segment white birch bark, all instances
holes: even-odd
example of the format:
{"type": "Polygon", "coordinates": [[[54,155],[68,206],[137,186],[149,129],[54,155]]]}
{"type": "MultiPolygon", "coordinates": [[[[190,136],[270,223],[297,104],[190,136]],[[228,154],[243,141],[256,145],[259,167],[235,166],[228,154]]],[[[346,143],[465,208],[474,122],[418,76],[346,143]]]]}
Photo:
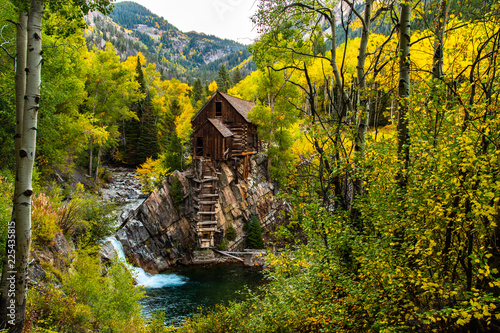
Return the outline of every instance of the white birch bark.
{"type": "MultiPolygon", "coordinates": [[[[398,146],[397,148],[398,158],[403,164],[405,170],[409,165],[409,141],[408,118],[407,119],[409,97],[410,95],[410,39],[411,33],[410,29],[411,7],[411,3],[405,2],[401,4],[399,28],[399,43],[400,47],[399,51],[400,55],[399,64],[399,79],[398,94],[399,98],[397,132],[398,130],[398,146]]],[[[406,171],[399,172],[398,179],[399,187],[403,189],[406,188],[406,171]]]]}
{"type": "MultiPolygon", "coordinates": [[[[28,13],[20,9],[17,26],[16,43],[15,74],[16,115],[15,151],[19,152],[21,148],[21,143],[23,123],[24,103],[24,99],[26,87],[26,75],[25,71],[26,65],[27,41],[27,33],[28,13]]],[[[3,266],[1,284],[0,311],[0,329],[5,326],[7,319],[7,307],[11,297],[9,297],[9,282],[7,279],[11,270],[9,268],[8,256],[6,255],[4,259],[3,266]]],[[[17,152],[15,157],[16,175],[20,162],[20,157],[17,152]]],[[[10,247],[8,241],[6,244],[6,254],[9,254],[10,247]]],[[[15,224],[16,219],[15,214],[15,209],[13,209],[12,220],[15,224]]],[[[16,191],[15,197],[18,196],[16,191]]]]}
{"type": "Polygon", "coordinates": [[[42,59],[41,54],[42,48],[41,29],[44,0],[31,0],[28,22],[28,47],[26,73],[26,93],[24,109],[22,139],[21,148],[18,152],[20,157],[20,161],[15,191],[18,195],[15,199],[16,229],[16,293],[15,297],[16,309],[15,325],[9,332],[21,332],[24,325],[26,301],[28,264],[31,235],[31,200],[33,192],[32,185],[33,164],[35,159],[37,118],[40,99],[41,73],[42,59]]]}

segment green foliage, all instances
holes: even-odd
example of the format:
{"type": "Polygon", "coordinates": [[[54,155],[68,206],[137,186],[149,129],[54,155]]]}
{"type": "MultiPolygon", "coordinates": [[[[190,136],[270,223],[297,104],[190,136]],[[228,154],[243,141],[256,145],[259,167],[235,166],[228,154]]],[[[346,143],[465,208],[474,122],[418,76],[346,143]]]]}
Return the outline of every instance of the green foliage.
{"type": "MultiPolygon", "coordinates": [[[[500,257],[498,247],[500,187],[498,92],[493,87],[499,83],[498,39],[500,35],[497,8],[483,17],[482,23],[451,20],[447,29],[444,51],[444,77],[438,81],[430,78],[435,31],[421,31],[412,36],[412,85],[408,117],[410,140],[406,143],[410,158],[406,166],[397,159],[397,131],[392,127],[369,129],[363,155],[355,145],[357,135],[353,119],[336,87],[328,91],[332,73],[330,59],[313,58],[308,52],[324,53],[323,46],[304,41],[304,29],[315,29],[318,15],[324,8],[314,11],[304,5],[316,6],[318,2],[304,1],[283,9],[291,2],[278,0],[259,2],[259,18],[263,32],[270,32],[258,47],[259,62],[271,59],[274,65],[303,72],[297,77],[289,76],[305,90],[296,106],[305,105],[303,128],[309,145],[300,151],[299,162],[288,174],[281,196],[292,207],[279,233],[294,242],[279,252],[268,256],[270,282],[261,295],[200,315],[185,323],[177,332],[475,332],[499,331],[500,323],[499,305],[500,257]],[[333,94],[336,102],[330,110],[321,104],[333,94]],[[398,187],[397,174],[405,178],[406,186],[398,187]],[[355,196],[352,188],[362,183],[355,196]],[[289,237],[299,230],[302,236],[289,237]],[[328,93],[319,93],[324,87],[328,93]]],[[[337,52],[338,67],[344,80],[355,74],[356,41],[350,41],[337,52]]],[[[397,71],[373,78],[367,92],[375,101],[382,94],[391,94],[398,86],[397,71]]],[[[383,56],[397,59],[398,47],[391,40],[371,35],[369,41],[387,43],[383,56]]],[[[251,94],[259,89],[253,85],[240,84],[235,88],[242,93],[251,94]]],[[[256,108],[262,118],[268,115],[271,102],[256,108]]],[[[329,38],[320,28],[314,33],[329,38]]],[[[419,3],[414,9],[420,9],[428,3],[419,3]]]]}
{"type": "Polygon", "coordinates": [[[248,225],[248,229],[247,234],[248,235],[247,242],[247,246],[252,249],[263,249],[264,247],[264,243],[262,237],[262,231],[260,223],[256,215],[252,216],[251,220],[248,225]]]}
{"type": "Polygon", "coordinates": [[[225,64],[222,64],[219,70],[217,79],[216,83],[217,81],[218,90],[225,93],[233,86],[232,80],[228,71],[225,64]]]}
{"type": "Polygon", "coordinates": [[[9,175],[3,175],[3,172],[0,172],[0,258],[4,258],[5,255],[8,225],[12,217],[12,201],[14,189],[13,182],[13,176],[9,175]]]}
{"type": "Polygon", "coordinates": [[[152,312],[152,321],[149,323],[148,328],[148,332],[151,333],[164,333],[168,332],[167,328],[165,326],[166,315],[164,311],[159,310],[152,312]]]}
{"type": "Polygon", "coordinates": [[[194,83],[192,93],[192,102],[194,107],[198,106],[197,105],[197,102],[200,101],[204,100],[204,94],[202,84],[200,79],[198,78],[197,78],[194,83]]]}
{"type": "Polygon", "coordinates": [[[225,232],[225,237],[228,239],[226,240],[232,241],[236,240],[237,234],[237,232],[235,228],[234,228],[231,223],[227,228],[225,232]]]}
{"type": "Polygon", "coordinates": [[[173,203],[174,206],[177,211],[182,210],[183,208],[182,204],[184,200],[184,196],[182,184],[179,179],[178,177],[174,176],[171,177],[171,182],[170,193],[173,203]]]}
{"type": "Polygon", "coordinates": [[[34,243],[38,245],[49,245],[53,240],[56,234],[61,230],[58,224],[58,221],[61,209],[60,208],[60,198],[57,196],[48,196],[43,193],[34,196],[32,200],[32,238],[34,243]]]}
{"type": "Polygon", "coordinates": [[[232,79],[233,85],[237,85],[243,78],[240,70],[237,66],[234,70],[233,76],[232,79]]]}
{"type": "Polygon", "coordinates": [[[160,186],[161,186],[162,182],[170,173],[168,168],[164,168],[162,163],[160,159],[156,160],[150,159],[152,158],[147,158],[145,163],[144,163],[137,168],[137,177],[141,185],[141,191],[144,193],[150,193],[160,186]]]}
{"type": "Polygon", "coordinates": [[[223,238],[222,242],[216,246],[220,250],[227,250],[229,242],[230,241],[226,238],[223,238]]]}
{"type": "Polygon", "coordinates": [[[253,123],[257,124],[259,138],[267,143],[267,151],[268,157],[271,162],[270,169],[271,177],[280,183],[284,183],[294,160],[291,150],[294,140],[291,130],[298,119],[298,111],[294,106],[294,98],[298,93],[296,87],[286,81],[286,75],[268,70],[259,70],[248,77],[238,86],[234,88],[231,92],[242,95],[248,100],[257,99],[258,103],[249,114],[249,117],[253,123]]]}
{"type": "Polygon", "coordinates": [[[27,311],[27,331],[49,330],[59,332],[86,332],[92,330],[96,330],[100,332],[141,332],[144,324],[140,314],[140,307],[138,300],[143,297],[143,291],[134,285],[134,280],[123,263],[113,261],[110,266],[105,269],[101,266],[98,252],[86,251],[81,251],[76,254],[70,271],[63,276],[62,283],[62,290],[54,287],[51,283],[40,284],[29,291],[27,311]]]}
{"type": "Polygon", "coordinates": [[[79,183],[71,196],[71,200],[65,203],[59,212],[57,221],[59,228],[61,228],[64,234],[71,235],[76,242],[82,247],[92,246],[115,231],[115,222],[116,220],[115,205],[111,203],[102,201],[98,195],[90,193],[79,183]]]}

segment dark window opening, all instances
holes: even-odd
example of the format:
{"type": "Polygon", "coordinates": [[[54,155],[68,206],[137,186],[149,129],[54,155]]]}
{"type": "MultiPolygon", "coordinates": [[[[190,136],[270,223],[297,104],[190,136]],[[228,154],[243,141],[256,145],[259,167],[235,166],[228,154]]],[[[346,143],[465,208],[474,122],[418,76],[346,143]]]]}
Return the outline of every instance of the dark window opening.
{"type": "Polygon", "coordinates": [[[203,156],[203,138],[201,137],[197,137],[196,146],[196,156],[203,156]]]}
{"type": "Polygon", "coordinates": [[[222,117],[222,102],[218,101],[214,102],[216,103],[216,117],[222,117]]]}

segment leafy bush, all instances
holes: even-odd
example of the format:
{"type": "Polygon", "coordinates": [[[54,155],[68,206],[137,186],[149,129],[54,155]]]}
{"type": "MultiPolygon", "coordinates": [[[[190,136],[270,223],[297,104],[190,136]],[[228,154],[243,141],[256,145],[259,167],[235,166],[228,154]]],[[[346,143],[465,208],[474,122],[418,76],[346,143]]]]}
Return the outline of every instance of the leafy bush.
{"type": "Polygon", "coordinates": [[[217,245],[217,248],[220,250],[226,250],[228,247],[228,243],[229,243],[227,238],[224,238],[221,243],[217,245]]]}
{"type": "Polygon", "coordinates": [[[230,224],[226,230],[226,237],[228,241],[232,241],[236,240],[237,234],[237,232],[235,228],[230,224]]]}
{"type": "Polygon", "coordinates": [[[99,196],[91,193],[87,193],[82,185],[78,184],[75,191],[72,196],[71,200],[64,205],[60,212],[58,223],[65,234],[71,234],[75,240],[83,246],[91,245],[110,235],[115,231],[116,217],[114,204],[108,202],[102,201],[99,196]]]}
{"type": "Polygon", "coordinates": [[[63,276],[61,289],[54,287],[51,283],[40,284],[35,288],[30,289],[28,295],[26,332],[52,331],[57,332],[87,332],[91,331],[108,332],[143,332],[145,325],[140,313],[141,306],[137,301],[144,296],[141,288],[134,286],[134,280],[126,268],[121,262],[113,261],[109,267],[105,268],[100,264],[99,254],[92,250],[78,252],[75,257],[70,271],[63,276]]]}
{"type": "Polygon", "coordinates": [[[91,251],[80,251],[72,265],[72,269],[67,275],[65,279],[63,288],[67,294],[73,294],[78,301],[84,306],[89,306],[93,321],[94,329],[104,332],[132,332],[138,329],[143,324],[140,312],[141,307],[138,302],[144,295],[141,288],[134,286],[134,280],[127,268],[121,262],[113,262],[111,266],[107,269],[107,276],[102,275],[103,268],[100,263],[99,255],[91,253],[91,251]]]}
{"type": "Polygon", "coordinates": [[[50,198],[43,193],[33,196],[32,201],[32,236],[33,242],[40,245],[49,243],[53,240],[55,235],[61,230],[58,224],[58,221],[61,210],[60,205],[60,201],[58,197],[50,197],[50,198]]]}
{"type": "Polygon", "coordinates": [[[137,174],[136,178],[138,178],[141,185],[141,191],[144,193],[150,193],[159,186],[160,186],[162,181],[166,178],[169,173],[170,169],[163,166],[164,165],[160,159],[155,160],[149,157],[148,157],[144,163],[140,165],[137,169],[137,174]]]}
{"type": "Polygon", "coordinates": [[[178,210],[179,210],[183,209],[182,202],[183,204],[184,196],[181,182],[180,181],[177,177],[172,177],[172,182],[170,190],[171,197],[172,197],[174,207],[178,210]]]}

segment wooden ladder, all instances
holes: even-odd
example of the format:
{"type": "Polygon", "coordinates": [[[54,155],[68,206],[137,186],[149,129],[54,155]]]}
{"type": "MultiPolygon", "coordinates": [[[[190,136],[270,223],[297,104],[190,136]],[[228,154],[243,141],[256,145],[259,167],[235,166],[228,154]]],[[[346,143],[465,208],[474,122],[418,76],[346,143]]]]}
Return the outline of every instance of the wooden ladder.
{"type": "Polygon", "coordinates": [[[196,230],[198,238],[199,247],[202,249],[212,248],[215,246],[214,241],[214,235],[218,230],[218,213],[217,209],[218,195],[218,175],[210,160],[198,159],[199,164],[196,168],[196,172],[194,180],[199,186],[197,191],[198,195],[197,199],[198,203],[196,230]]]}

